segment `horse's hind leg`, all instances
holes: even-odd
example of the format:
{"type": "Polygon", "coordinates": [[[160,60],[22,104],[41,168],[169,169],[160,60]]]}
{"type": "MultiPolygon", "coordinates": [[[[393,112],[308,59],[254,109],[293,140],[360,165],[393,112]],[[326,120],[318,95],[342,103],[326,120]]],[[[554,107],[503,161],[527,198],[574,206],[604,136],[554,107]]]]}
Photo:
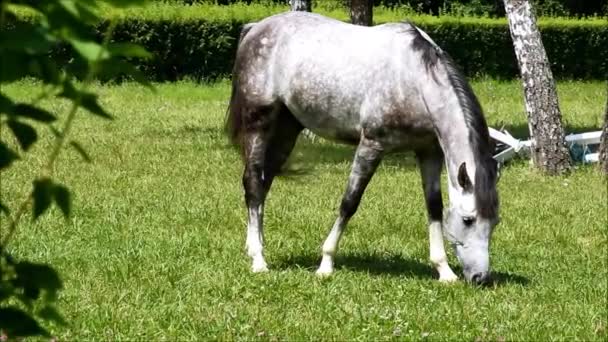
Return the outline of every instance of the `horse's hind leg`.
{"type": "Polygon", "coordinates": [[[449,266],[444,246],[442,231],[442,220],[443,208],[440,184],[440,177],[443,164],[443,156],[438,146],[437,149],[430,151],[417,151],[416,155],[420,169],[429,223],[430,261],[439,273],[439,280],[442,282],[452,282],[457,280],[457,277],[449,266]]]}
{"type": "Polygon", "coordinates": [[[252,260],[252,272],[264,272],[268,270],[266,261],[263,256],[263,226],[264,204],[266,192],[266,188],[264,184],[264,169],[265,165],[266,151],[271,134],[272,121],[276,115],[276,109],[273,105],[264,107],[248,108],[246,113],[243,117],[243,123],[244,129],[242,138],[245,166],[243,177],[243,185],[245,192],[245,200],[248,212],[248,219],[246,245],[248,254],[252,260]]]}
{"type": "Polygon", "coordinates": [[[264,205],[265,199],[274,178],[280,171],[282,166],[289,156],[294,146],[298,136],[303,127],[283,105],[277,105],[270,108],[261,108],[255,111],[255,115],[250,115],[250,128],[246,129],[244,136],[245,170],[243,177],[243,183],[245,190],[245,198],[249,216],[246,242],[248,254],[252,259],[252,272],[264,272],[268,270],[267,264],[263,256],[264,229],[263,225],[264,205]]]}
{"type": "Polygon", "coordinates": [[[322,250],[323,254],[321,263],[317,271],[317,275],[324,276],[329,275],[333,272],[334,258],[338,248],[339,241],[346,226],[350,218],[355,214],[365,189],[371,179],[381,160],[383,153],[382,148],[376,143],[363,137],[356,151],[355,156],[346,191],[343,196],[340,208],[339,215],[323,245],[322,250]]]}
{"type": "Polygon", "coordinates": [[[265,192],[269,191],[273,180],[276,175],[280,173],[281,169],[291,153],[295,145],[298,136],[304,127],[301,124],[284,105],[281,105],[276,119],[273,126],[273,131],[265,153],[264,172],[264,182],[265,192]]]}

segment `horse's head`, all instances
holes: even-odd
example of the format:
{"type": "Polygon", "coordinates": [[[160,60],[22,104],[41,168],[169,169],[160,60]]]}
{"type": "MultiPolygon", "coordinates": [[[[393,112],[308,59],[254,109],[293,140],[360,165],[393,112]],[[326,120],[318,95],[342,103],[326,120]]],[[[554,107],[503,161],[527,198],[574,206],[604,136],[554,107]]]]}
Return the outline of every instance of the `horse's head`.
{"type": "Polygon", "coordinates": [[[494,228],[498,222],[498,202],[496,190],[496,165],[491,160],[486,167],[477,166],[474,185],[468,175],[465,162],[461,164],[458,170],[457,185],[450,186],[450,205],[446,217],[447,221],[444,227],[445,235],[454,248],[457,257],[463,268],[465,278],[472,283],[481,284],[488,282],[490,274],[490,261],[489,254],[490,242],[494,228]]]}

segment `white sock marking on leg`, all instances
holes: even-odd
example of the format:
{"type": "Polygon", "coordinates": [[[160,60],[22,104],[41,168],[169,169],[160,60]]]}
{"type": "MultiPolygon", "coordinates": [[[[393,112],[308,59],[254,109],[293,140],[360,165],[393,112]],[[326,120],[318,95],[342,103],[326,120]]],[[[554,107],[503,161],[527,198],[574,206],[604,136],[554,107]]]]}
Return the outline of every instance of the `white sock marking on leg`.
{"type": "Polygon", "coordinates": [[[447,262],[447,257],[444,246],[441,222],[437,221],[429,223],[430,260],[431,262],[438,272],[439,274],[439,280],[442,282],[452,282],[458,279],[447,262]]]}
{"type": "Polygon", "coordinates": [[[248,254],[252,259],[252,272],[263,272],[268,271],[267,265],[263,256],[263,229],[262,225],[263,219],[263,206],[261,205],[256,208],[249,208],[249,219],[247,229],[247,237],[246,242],[248,254]]]}
{"type": "Polygon", "coordinates": [[[329,275],[333,273],[334,257],[338,249],[338,245],[342,235],[344,228],[346,224],[346,220],[341,217],[339,217],[336,221],[325,241],[322,248],[322,258],[321,263],[316,273],[321,276],[325,276],[329,275]]]}

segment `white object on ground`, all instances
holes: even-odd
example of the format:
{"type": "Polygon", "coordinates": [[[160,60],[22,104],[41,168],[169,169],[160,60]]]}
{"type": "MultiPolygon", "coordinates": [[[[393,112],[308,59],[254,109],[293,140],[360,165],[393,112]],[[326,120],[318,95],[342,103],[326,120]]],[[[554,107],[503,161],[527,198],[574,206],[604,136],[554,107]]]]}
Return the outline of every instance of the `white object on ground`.
{"type": "MultiPolygon", "coordinates": [[[[506,131],[499,131],[489,126],[489,133],[491,138],[509,146],[509,147],[495,155],[493,159],[497,160],[501,164],[512,158],[517,154],[523,152],[528,152],[532,144],[532,140],[520,140],[513,137],[506,131]]],[[[566,142],[570,145],[576,144],[581,146],[585,149],[590,145],[600,144],[601,131],[594,131],[592,132],[588,132],[576,134],[570,134],[565,137],[566,142]]],[[[598,162],[598,153],[586,153],[583,157],[583,163],[598,162]]]]}

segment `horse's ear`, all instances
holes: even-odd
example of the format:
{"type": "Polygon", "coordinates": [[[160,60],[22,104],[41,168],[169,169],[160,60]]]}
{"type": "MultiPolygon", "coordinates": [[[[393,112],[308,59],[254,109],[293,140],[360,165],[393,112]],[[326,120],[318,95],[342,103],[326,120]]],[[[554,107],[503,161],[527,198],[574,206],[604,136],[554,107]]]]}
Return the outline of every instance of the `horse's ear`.
{"type": "Polygon", "coordinates": [[[463,190],[467,192],[471,192],[472,190],[472,184],[466,170],[466,164],[464,161],[460,166],[458,172],[458,177],[457,177],[459,185],[463,188],[463,190]]]}

